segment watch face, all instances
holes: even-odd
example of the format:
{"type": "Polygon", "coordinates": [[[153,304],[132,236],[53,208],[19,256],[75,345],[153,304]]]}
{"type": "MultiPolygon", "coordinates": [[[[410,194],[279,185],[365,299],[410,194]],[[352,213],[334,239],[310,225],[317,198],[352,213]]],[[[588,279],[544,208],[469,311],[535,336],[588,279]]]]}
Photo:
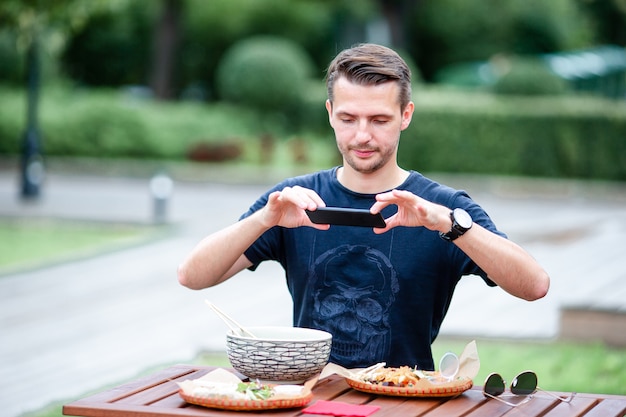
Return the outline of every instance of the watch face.
{"type": "Polygon", "coordinates": [[[457,208],[458,209],[454,209],[453,213],[455,221],[463,228],[466,229],[470,228],[472,225],[472,219],[471,217],[465,210],[457,208]]]}

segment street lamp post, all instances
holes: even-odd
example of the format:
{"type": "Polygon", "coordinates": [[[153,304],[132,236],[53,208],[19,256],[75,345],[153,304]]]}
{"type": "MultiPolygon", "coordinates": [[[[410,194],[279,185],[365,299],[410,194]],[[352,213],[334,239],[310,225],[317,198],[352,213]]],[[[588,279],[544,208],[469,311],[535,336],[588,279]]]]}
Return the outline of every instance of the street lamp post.
{"type": "Polygon", "coordinates": [[[44,172],[43,158],[41,152],[40,140],[37,122],[37,109],[39,89],[39,66],[37,40],[33,39],[28,49],[27,56],[27,125],[22,144],[21,166],[21,194],[22,198],[31,199],[39,197],[41,185],[44,177],[44,172]]]}

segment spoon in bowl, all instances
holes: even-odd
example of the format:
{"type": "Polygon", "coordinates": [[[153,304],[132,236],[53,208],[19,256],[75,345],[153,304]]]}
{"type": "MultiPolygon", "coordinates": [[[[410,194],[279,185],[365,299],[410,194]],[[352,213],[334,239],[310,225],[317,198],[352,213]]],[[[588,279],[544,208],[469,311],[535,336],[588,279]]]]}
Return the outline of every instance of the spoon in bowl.
{"type": "Polygon", "coordinates": [[[247,336],[253,338],[257,338],[256,336],[232,318],[225,313],[220,309],[212,303],[205,299],[205,303],[217,314],[220,319],[222,319],[233,332],[234,333],[244,337],[247,336]]]}

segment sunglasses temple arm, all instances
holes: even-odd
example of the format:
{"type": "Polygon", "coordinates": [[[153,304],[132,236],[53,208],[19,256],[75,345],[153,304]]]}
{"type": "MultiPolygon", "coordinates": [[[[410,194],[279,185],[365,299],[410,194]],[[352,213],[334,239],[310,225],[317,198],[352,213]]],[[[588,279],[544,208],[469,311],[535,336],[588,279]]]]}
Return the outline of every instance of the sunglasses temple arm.
{"type": "Polygon", "coordinates": [[[482,393],[487,397],[494,399],[512,407],[516,407],[525,403],[529,401],[532,398],[529,396],[525,397],[524,400],[518,403],[513,403],[502,399],[496,396],[490,394],[486,392],[482,393]]]}
{"type": "Polygon", "coordinates": [[[551,396],[561,401],[562,402],[568,403],[572,401],[572,400],[576,394],[575,392],[571,393],[567,398],[564,398],[553,393],[542,389],[539,387],[536,389],[551,396]]]}

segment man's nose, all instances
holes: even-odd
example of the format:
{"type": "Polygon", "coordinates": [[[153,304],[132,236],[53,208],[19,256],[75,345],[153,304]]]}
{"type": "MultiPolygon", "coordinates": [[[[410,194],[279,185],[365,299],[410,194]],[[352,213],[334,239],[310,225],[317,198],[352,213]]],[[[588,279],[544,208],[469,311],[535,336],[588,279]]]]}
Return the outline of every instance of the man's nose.
{"type": "Polygon", "coordinates": [[[363,120],[358,123],[357,128],[356,137],[358,141],[362,142],[366,142],[370,140],[371,138],[371,133],[369,123],[365,120],[363,120]]]}

